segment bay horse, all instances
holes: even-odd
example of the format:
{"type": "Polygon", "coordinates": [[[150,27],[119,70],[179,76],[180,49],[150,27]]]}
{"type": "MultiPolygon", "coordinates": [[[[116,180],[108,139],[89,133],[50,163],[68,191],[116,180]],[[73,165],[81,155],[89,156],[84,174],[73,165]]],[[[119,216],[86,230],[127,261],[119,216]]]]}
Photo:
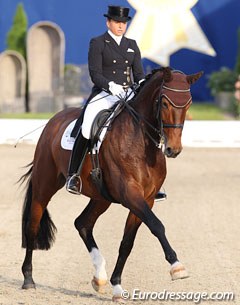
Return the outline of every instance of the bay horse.
{"type": "MultiPolygon", "coordinates": [[[[188,277],[186,269],[179,261],[176,254],[167,239],[164,226],[152,211],[155,195],[165,180],[166,174],[166,163],[165,156],[174,158],[182,151],[181,137],[186,113],[192,101],[190,86],[201,77],[202,71],[192,75],[186,75],[182,72],[167,67],[155,70],[146,77],[146,81],[137,95],[114,120],[101,146],[99,153],[99,162],[103,173],[104,183],[109,193],[116,201],[129,210],[116,264],[110,280],[113,290],[113,300],[118,301],[122,299],[121,277],[125,263],[132,249],[137,232],[142,222],[147,226],[153,235],[157,237],[162,247],[167,261],[171,266],[170,273],[173,280],[188,277]],[[158,144],[164,142],[163,148],[158,144]]],[[[20,178],[22,182],[28,178],[26,194],[23,207],[22,226],[22,246],[27,249],[22,267],[24,278],[23,289],[36,288],[32,275],[32,258],[33,250],[38,249],[48,250],[54,242],[56,228],[47,210],[47,206],[52,196],[65,185],[70,155],[70,151],[63,149],[60,143],[64,131],[71,122],[79,117],[81,110],[77,108],[68,108],[58,113],[48,121],[37,143],[33,160],[27,173],[20,178]]],[[[101,253],[93,236],[93,228],[99,216],[109,208],[112,202],[100,194],[91,179],[90,172],[92,167],[91,159],[88,154],[85,159],[81,174],[83,184],[82,193],[91,199],[83,211],[76,219],[74,223],[91,257],[95,270],[92,284],[95,290],[101,292],[108,281],[105,267],[105,260],[101,253]]]]}

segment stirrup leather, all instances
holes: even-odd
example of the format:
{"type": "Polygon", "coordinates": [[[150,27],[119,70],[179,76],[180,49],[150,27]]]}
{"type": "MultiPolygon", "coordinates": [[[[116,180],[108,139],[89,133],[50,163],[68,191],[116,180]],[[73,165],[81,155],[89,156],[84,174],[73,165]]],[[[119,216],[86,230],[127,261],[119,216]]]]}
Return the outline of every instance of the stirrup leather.
{"type": "Polygon", "coordinates": [[[82,186],[82,181],[79,175],[75,174],[73,174],[67,178],[66,187],[67,191],[73,194],[79,195],[81,194],[82,186]]]}

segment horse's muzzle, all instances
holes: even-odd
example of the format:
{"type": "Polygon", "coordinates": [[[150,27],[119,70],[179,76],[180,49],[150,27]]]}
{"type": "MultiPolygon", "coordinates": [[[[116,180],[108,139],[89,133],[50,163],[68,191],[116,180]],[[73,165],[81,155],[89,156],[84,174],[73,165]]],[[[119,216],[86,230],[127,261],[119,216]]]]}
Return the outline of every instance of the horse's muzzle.
{"type": "Polygon", "coordinates": [[[182,149],[174,149],[168,146],[167,146],[164,151],[164,154],[169,158],[176,158],[180,153],[182,149]]]}

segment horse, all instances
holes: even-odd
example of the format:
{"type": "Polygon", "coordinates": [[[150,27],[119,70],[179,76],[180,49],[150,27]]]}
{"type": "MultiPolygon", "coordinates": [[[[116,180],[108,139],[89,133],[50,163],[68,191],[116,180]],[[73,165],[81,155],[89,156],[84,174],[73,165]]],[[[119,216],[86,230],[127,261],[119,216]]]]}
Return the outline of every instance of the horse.
{"type": "MultiPolygon", "coordinates": [[[[165,258],[171,266],[170,273],[173,280],[188,277],[187,271],[182,263],[178,259],[165,234],[165,227],[152,211],[155,195],[162,185],[166,177],[166,157],[173,158],[177,157],[182,150],[181,137],[187,110],[193,101],[189,87],[201,77],[202,71],[188,76],[180,71],[166,67],[154,70],[148,75],[140,90],[131,101],[127,103],[123,110],[112,122],[99,151],[99,163],[102,170],[104,184],[111,198],[129,210],[116,264],[110,279],[113,290],[112,301],[121,301],[123,289],[121,285],[121,279],[124,266],[132,249],[136,235],[141,223],[144,223],[159,241],[165,254],[165,258]]],[[[37,249],[48,250],[52,245],[55,239],[56,228],[47,210],[47,206],[52,196],[65,185],[70,155],[70,151],[62,148],[60,142],[65,129],[71,122],[79,117],[82,110],[78,108],[68,108],[59,112],[50,119],[43,130],[37,143],[33,160],[30,164],[27,172],[19,180],[27,183],[22,216],[22,247],[26,249],[25,257],[22,265],[22,271],[24,278],[22,289],[36,288],[32,275],[32,260],[33,250],[37,249]]],[[[98,218],[110,207],[112,200],[101,194],[91,178],[92,161],[89,153],[85,159],[81,173],[81,178],[83,182],[82,193],[91,199],[83,211],[75,220],[74,224],[90,255],[95,269],[92,285],[96,291],[102,292],[108,281],[105,266],[105,260],[98,247],[93,235],[93,228],[98,218]]]]}

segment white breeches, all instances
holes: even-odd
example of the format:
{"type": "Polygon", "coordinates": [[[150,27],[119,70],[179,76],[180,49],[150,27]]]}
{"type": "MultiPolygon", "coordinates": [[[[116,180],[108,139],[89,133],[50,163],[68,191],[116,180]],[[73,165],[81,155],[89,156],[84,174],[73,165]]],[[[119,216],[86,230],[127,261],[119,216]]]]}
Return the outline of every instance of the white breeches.
{"type": "MultiPolygon", "coordinates": [[[[102,91],[91,100],[89,102],[85,110],[82,126],[82,135],[87,139],[91,138],[90,137],[90,133],[92,124],[94,120],[94,119],[99,112],[104,109],[109,109],[120,99],[116,96],[111,95],[104,91],[102,91]]],[[[129,94],[128,100],[132,99],[134,95],[133,91],[129,88],[126,93],[128,97],[129,94]]]]}

